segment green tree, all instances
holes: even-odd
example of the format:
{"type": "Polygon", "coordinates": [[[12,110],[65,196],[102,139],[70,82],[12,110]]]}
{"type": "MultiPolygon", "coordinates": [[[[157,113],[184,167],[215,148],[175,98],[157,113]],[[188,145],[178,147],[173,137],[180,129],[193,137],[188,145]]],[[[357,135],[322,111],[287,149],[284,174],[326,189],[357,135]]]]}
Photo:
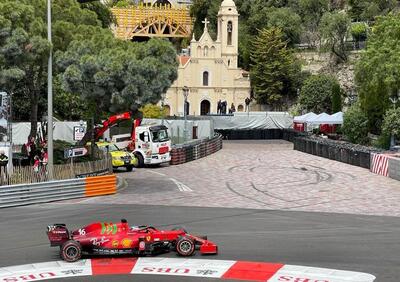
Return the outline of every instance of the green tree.
{"type": "Polygon", "coordinates": [[[210,21],[209,32],[212,38],[216,39],[217,29],[217,17],[220,5],[223,0],[194,0],[190,8],[190,12],[191,16],[195,19],[193,26],[193,32],[195,35],[196,39],[199,39],[203,33],[204,25],[202,22],[206,17],[210,21]]]}
{"type": "Polygon", "coordinates": [[[369,37],[367,48],[362,54],[360,59],[355,68],[355,78],[362,110],[368,115],[370,131],[379,134],[384,113],[390,107],[391,103],[389,98],[393,95],[397,95],[400,89],[400,46],[397,39],[400,38],[400,15],[391,15],[378,18],[369,37]]]}
{"type": "MultiPolygon", "coordinates": [[[[49,51],[51,47],[47,39],[47,27],[46,0],[0,0],[0,87],[8,92],[13,93],[14,106],[14,115],[23,119],[29,119],[31,123],[31,136],[36,135],[38,117],[45,112],[46,101],[43,93],[47,93],[47,68],[49,51]],[[25,105],[29,103],[29,110],[25,105]]],[[[91,11],[82,9],[77,1],[73,0],[52,1],[53,15],[53,50],[65,49],[74,38],[89,36],[94,33],[100,28],[100,24],[95,13],[91,11]]]]}
{"type": "Polygon", "coordinates": [[[302,107],[308,111],[312,111],[316,113],[320,113],[324,112],[333,113],[333,104],[337,110],[339,102],[335,99],[339,98],[337,97],[333,100],[333,94],[337,91],[341,92],[340,87],[336,79],[329,75],[322,74],[310,76],[305,82],[303,86],[300,91],[299,102],[302,107]]]}
{"type": "Polygon", "coordinates": [[[283,34],[280,28],[269,28],[261,31],[254,43],[254,50],[251,54],[251,59],[252,63],[250,73],[255,97],[258,103],[271,105],[275,107],[288,103],[290,98],[295,96],[297,86],[295,83],[297,77],[300,72],[300,67],[293,54],[287,47],[287,43],[283,39],[283,34]]]}
{"type": "Polygon", "coordinates": [[[349,7],[350,5],[349,13],[350,17],[354,20],[359,21],[373,21],[376,17],[381,15],[385,15],[392,11],[396,8],[397,2],[396,0],[349,0],[349,7]]]}
{"type": "Polygon", "coordinates": [[[146,118],[161,118],[165,117],[165,109],[157,105],[153,104],[146,104],[140,108],[140,110],[143,114],[143,117],[146,118]]]}
{"type": "Polygon", "coordinates": [[[332,107],[331,105],[332,111],[332,113],[336,113],[342,111],[342,90],[340,87],[339,83],[334,83],[332,87],[332,96],[331,101],[332,107]]]}
{"type": "Polygon", "coordinates": [[[323,14],[329,10],[329,0],[299,0],[298,9],[299,9],[299,13],[302,19],[303,19],[303,23],[305,31],[304,35],[310,45],[314,47],[318,47],[320,43],[320,38],[319,27],[323,14]]]}
{"type": "Polygon", "coordinates": [[[348,57],[345,44],[350,24],[350,20],[346,13],[336,12],[332,13],[328,12],[323,15],[321,20],[320,27],[319,26],[322,39],[325,43],[325,47],[337,58],[339,63],[347,61],[348,57]]]}
{"type": "Polygon", "coordinates": [[[98,20],[100,20],[103,28],[108,28],[112,25],[110,24],[116,23],[116,20],[113,15],[110,9],[105,5],[99,1],[100,0],[96,1],[91,0],[91,1],[81,3],[81,7],[85,9],[87,9],[96,13],[98,20]]]}
{"type": "Polygon", "coordinates": [[[177,69],[176,52],[170,43],[165,40],[153,39],[145,43],[137,43],[121,41],[114,38],[112,34],[107,31],[92,38],[72,42],[70,46],[66,52],[57,52],[56,61],[59,68],[64,71],[63,76],[64,89],[68,92],[75,93],[80,93],[83,99],[97,104],[95,118],[99,118],[102,111],[118,112],[130,109],[135,111],[147,103],[157,103],[161,97],[161,93],[165,93],[177,77],[177,69]]]}
{"type": "Polygon", "coordinates": [[[382,133],[389,136],[392,135],[397,139],[400,139],[400,108],[391,108],[385,113],[382,128],[382,133]]]}
{"type": "Polygon", "coordinates": [[[359,104],[355,104],[346,111],[344,115],[344,119],[342,129],[343,134],[345,135],[350,142],[358,144],[368,144],[369,140],[368,135],[368,119],[364,112],[361,109],[359,104]]]}

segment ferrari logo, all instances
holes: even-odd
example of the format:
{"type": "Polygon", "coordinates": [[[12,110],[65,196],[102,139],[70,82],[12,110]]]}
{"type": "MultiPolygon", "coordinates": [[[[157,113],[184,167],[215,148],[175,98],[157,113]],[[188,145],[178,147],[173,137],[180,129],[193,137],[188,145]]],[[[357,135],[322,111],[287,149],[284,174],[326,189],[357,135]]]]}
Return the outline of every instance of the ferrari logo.
{"type": "Polygon", "coordinates": [[[128,239],[123,239],[121,243],[123,248],[130,248],[132,245],[132,240],[128,239]]]}
{"type": "Polygon", "coordinates": [[[151,236],[146,236],[146,241],[150,241],[151,240],[151,236]]]}
{"type": "Polygon", "coordinates": [[[112,247],[114,248],[118,248],[119,242],[117,240],[113,240],[112,243],[112,247]]]}

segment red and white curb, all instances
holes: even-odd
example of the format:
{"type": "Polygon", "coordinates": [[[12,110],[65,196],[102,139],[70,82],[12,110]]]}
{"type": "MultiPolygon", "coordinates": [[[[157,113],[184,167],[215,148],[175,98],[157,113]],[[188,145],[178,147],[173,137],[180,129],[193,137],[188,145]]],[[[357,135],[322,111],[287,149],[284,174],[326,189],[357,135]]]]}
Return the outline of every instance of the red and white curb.
{"type": "Polygon", "coordinates": [[[193,259],[170,258],[101,258],[97,259],[92,259],[82,260],[75,263],[69,263],[61,261],[48,262],[6,267],[0,268],[0,282],[36,281],[61,278],[85,276],[128,274],[163,275],[184,276],[254,281],[283,282],[373,282],[376,276],[366,273],[311,267],[259,262],[223,260],[193,259]]]}

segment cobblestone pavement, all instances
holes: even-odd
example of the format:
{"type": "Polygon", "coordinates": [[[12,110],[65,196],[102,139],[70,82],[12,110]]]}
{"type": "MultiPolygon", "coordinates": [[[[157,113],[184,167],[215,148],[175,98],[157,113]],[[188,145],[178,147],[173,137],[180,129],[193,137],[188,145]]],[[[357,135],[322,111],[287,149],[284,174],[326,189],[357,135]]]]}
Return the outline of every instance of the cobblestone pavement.
{"type": "Polygon", "coordinates": [[[249,141],[225,141],[223,149],[215,154],[183,165],[154,168],[140,169],[135,172],[118,174],[127,180],[128,186],[117,195],[107,197],[82,200],[87,203],[130,204],[146,204],[180,206],[224,207],[325,212],[394,216],[400,216],[400,182],[370,173],[369,170],[318,157],[293,150],[293,144],[283,141],[249,141]]]}

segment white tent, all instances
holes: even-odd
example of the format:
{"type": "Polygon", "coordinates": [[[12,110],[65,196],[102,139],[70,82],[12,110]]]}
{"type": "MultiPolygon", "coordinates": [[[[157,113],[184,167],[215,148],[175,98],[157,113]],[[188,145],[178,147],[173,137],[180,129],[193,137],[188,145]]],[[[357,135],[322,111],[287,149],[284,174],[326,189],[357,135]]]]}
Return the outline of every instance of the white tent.
{"type": "Polygon", "coordinates": [[[333,123],[331,124],[343,124],[343,112],[338,112],[336,113],[332,115],[331,115],[333,123]]]}
{"type": "Polygon", "coordinates": [[[308,120],[312,119],[318,116],[315,113],[311,112],[300,116],[298,116],[294,117],[294,122],[299,123],[304,123],[308,122],[308,120]]]}
{"type": "Polygon", "coordinates": [[[331,115],[324,113],[319,114],[319,115],[314,118],[307,120],[307,123],[312,124],[318,125],[319,124],[331,124],[329,125],[338,124],[343,124],[343,114],[342,112],[338,112],[338,113],[331,115]]]}

